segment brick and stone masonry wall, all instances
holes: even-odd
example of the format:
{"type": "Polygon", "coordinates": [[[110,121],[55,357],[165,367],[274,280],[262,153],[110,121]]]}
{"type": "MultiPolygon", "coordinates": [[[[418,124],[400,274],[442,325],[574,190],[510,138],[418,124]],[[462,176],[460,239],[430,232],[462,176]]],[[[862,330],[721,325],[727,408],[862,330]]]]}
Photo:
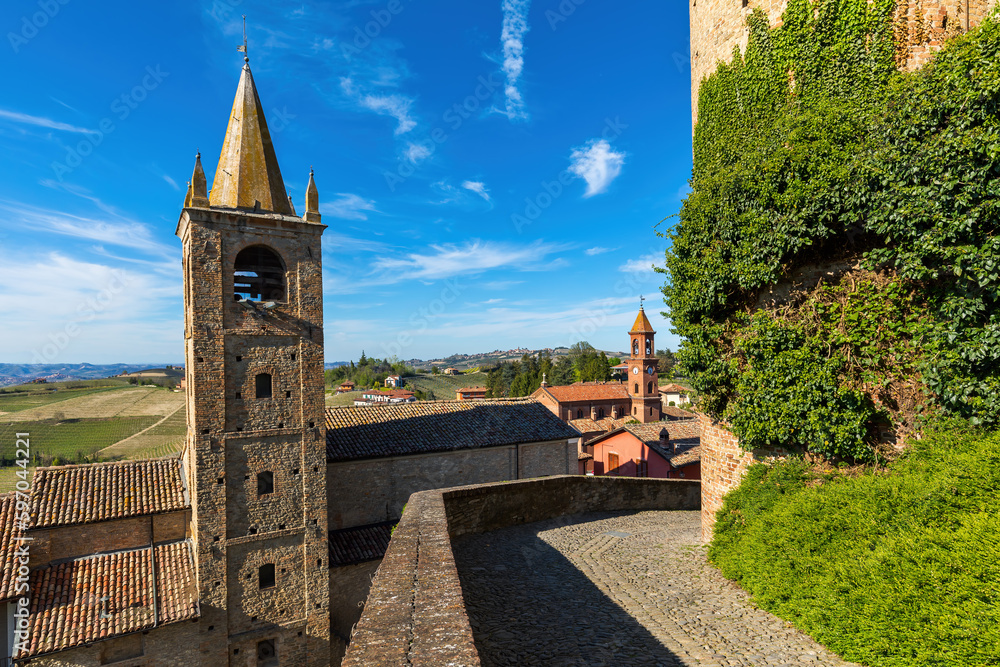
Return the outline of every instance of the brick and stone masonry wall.
{"type": "Polygon", "coordinates": [[[65,651],[32,659],[29,663],[34,667],[97,667],[110,664],[132,667],[187,667],[200,664],[198,648],[199,635],[197,619],[191,621],[171,624],[65,651]],[[124,661],[130,657],[136,655],[139,650],[143,654],[124,661]]]}
{"type": "Polygon", "coordinates": [[[700,506],[700,485],[698,481],[577,476],[573,475],[421,492],[412,495],[377,573],[362,616],[352,636],[343,664],[347,667],[406,664],[412,667],[480,666],[450,541],[461,535],[496,530],[503,527],[593,511],[660,510],[694,510],[700,506]]]}
{"type": "Polygon", "coordinates": [[[730,432],[724,423],[715,420],[705,414],[699,413],[701,432],[701,492],[702,538],[706,543],[711,541],[717,511],[722,507],[724,497],[729,491],[738,486],[750,465],[759,461],[787,456],[789,452],[778,449],[758,449],[748,452],[741,449],[738,438],[730,432]]]}
{"type": "MultiPolygon", "coordinates": [[[[715,70],[720,61],[732,61],[734,47],[745,49],[748,38],[746,19],[756,7],[767,13],[772,26],[780,25],[782,15],[787,4],[786,0],[688,0],[690,13],[692,96],[692,121],[696,124],[698,91],[701,81],[715,70]]],[[[965,30],[967,17],[969,26],[977,26],[989,10],[997,4],[997,0],[898,0],[897,5],[897,23],[898,63],[901,68],[911,70],[923,66],[947,38],[965,30]]]]}

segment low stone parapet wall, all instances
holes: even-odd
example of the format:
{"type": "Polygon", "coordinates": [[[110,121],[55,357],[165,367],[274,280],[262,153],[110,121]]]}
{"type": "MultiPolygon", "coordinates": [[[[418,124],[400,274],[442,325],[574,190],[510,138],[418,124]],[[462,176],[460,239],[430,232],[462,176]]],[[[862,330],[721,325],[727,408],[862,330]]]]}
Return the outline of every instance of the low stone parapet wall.
{"type": "Polygon", "coordinates": [[[700,508],[701,486],[697,480],[632,478],[596,476],[558,476],[537,479],[478,485],[416,493],[411,496],[375,578],[361,618],[352,635],[343,663],[345,667],[367,667],[373,665],[411,665],[415,667],[480,666],[450,541],[462,535],[487,532],[514,525],[597,511],[696,510],[700,508]]]}

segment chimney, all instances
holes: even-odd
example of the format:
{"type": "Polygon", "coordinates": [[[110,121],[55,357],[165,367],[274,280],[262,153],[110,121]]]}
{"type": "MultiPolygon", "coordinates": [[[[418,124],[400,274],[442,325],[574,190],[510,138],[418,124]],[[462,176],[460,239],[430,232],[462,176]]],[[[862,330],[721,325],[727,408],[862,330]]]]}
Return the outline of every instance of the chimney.
{"type": "Polygon", "coordinates": [[[662,428],[659,434],[659,438],[661,447],[669,451],[669,443],[670,441],[668,429],[662,428]]]}

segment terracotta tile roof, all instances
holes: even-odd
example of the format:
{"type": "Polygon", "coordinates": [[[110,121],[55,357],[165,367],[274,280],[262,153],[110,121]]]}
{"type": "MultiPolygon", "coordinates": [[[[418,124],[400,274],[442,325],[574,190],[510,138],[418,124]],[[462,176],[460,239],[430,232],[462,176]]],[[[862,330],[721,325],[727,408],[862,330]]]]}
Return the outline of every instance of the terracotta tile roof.
{"type": "Polygon", "coordinates": [[[442,401],[327,408],[326,416],[328,461],[340,461],[479,448],[563,439],[578,438],[579,434],[534,399],[488,399],[481,401],[442,401]]]}
{"type": "Polygon", "coordinates": [[[592,433],[597,432],[602,433],[613,430],[620,427],[630,420],[632,416],[626,416],[616,419],[611,417],[607,417],[597,420],[586,418],[570,420],[568,423],[575,429],[582,434],[592,433]]]}
{"type": "Polygon", "coordinates": [[[672,456],[668,459],[672,466],[676,468],[695,463],[700,462],[700,445],[697,445],[672,456]]]}
{"type": "Polygon", "coordinates": [[[588,460],[593,459],[593,455],[589,453],[581,451],[582,452],[578,452],[578,460],[588,460]]]}
{"type": "Polygon", "coordinates": [[[608,383],[606,384],[580,384],[544,387],[537,390],[533,396],[537,396],[541,392],[545,392],[559,402],[630,400],[626,384],[616,383],[608,383]]]}
{"type": "Polygon", "coordinates": [[[361,526],[329,532],[330,567],[349,565],[382,558],[388,546],[393,528],[397,522],[393,521],[361,526]]]}
{"type": "Polygon", "coordinates": [[[179,458],[173,458],[37,468],[33,480],[31,498],[32,528],[89,523],[183,509],[190,505],[185,501],[179,458]]]}
{"type": "Polygon", "coordinates": [[[671,421],[691,419],[696,419],[696,414],[678,407],[668,406],[662,409],[663,414],[668,417],[671,421]]]}
{"type": "Polygon", "coordinates": [[[160,625],[194,618],[199,614],[190,541],[182,541],[155,547],[155,588],[153,581],[153,562],[149,548],[111,553],[76,559],[36,570],[30,575],[31,597],[28,650],[18,657],[29,657],[70,648],[87,643],[152,627],[155,619],[160,625]],[[154,599],[158,618],[154,619],[154,599]]]}
{"type": "Polygon", "coordinates": [[[656,422],[641,424],[626,424],[622,427],[647,444],[658,444],[660,440],[660,433],[664,428],[668,431],[670,442],[682,444],[699,444],[690,442],[696,440],[700,442],[700,422],[695,419],[690,420],[669,422],[656,422]]]}
{"type": "Polygon", "coordinates": [[[0,539],[0,577],[0,602],[16,597],[15,593],[17,562],[15,562],[15,550],[21,545],[14,539],[22,534],[15,520],[15,515],[17,498],[15,492],[0,495],[0,539]]]}
{"type": "Polygon", "coordinates": [[[484,393],[487,391],[487,387],[463,387],[457,390],[458,393],[462,393],[473,392],[484,393]]]}
{"type": "Polygon", "coordinates": [[[641,308],[634,323],[632,328],[629,333],[655,333],[650,322],[644,312],[644,308],[641,308]]]}
{"type": "Polygon", "coordinates": [[[672,393],[689,394],[692,392],[690,390],[680,385],[675,383],[670,384],[659,387],[659,393],[672,393]]]}

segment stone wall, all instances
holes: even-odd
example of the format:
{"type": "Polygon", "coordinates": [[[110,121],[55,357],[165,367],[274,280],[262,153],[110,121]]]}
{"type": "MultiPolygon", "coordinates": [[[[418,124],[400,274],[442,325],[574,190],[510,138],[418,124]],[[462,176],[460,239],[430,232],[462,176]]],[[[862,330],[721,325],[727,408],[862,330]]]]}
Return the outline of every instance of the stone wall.
{"type": "Polygon", "coordinates": [[[597,511],[632,510],[689,510],[699,508],[699,482],[693,481],[578,476],[574,475],[420,492],[411,497],[377,573],[363,613],[351,639],[343,664],[348,667],[406,664],[413,667],[480,666],[451,547],[451,538],[555,517],[597,511]]]}
{"type": "Polygon", "coordinates": [[[190,537],[190,512],[186,510],[167,513],[72,526],[63,526],[47,529],[33,529],[30,534],[33,539],[30,550],[32,569],[43,567],[54,561],[82,557],[98,553],[147,547],[152,543],[172,542],[190,537]]]}
{"type": "Polygon", "coordinates": [[[724,496],[739,484],[745,474],[747,468],[754,463],[769,458],[778,458],[786,456],[788,452],[777,449],[758,449],[751,452],[746,452],[740,448],[738,437],[730,432],[725,424],[699,412],[701,431],[701,492],[702,538],[706,543],[711,541],[716,514],[722,506],[724,496]]]}
{"type": "MultiPolygon", "coordinates": [[[[716,70],[719,61],[732,61],[734,48],[745,49],[748,38],[746,19],[755,8],[759,8],[767,14],[773,27],[781,24],[781,16],[787,4],[787,0],[688,0],[690,12],[692,99],[692,120],[696,124],[698,91],[702,80],[716,70]]],[[[924,65],[947,38],[965,30],[967,25],[977,26],[989,10],[997,4],[997,0],[900,0],[897,4],[897,64],[904,69],[911,70],[924,65]]]]}
{"type": "Polygon", "coordinates": [[[29,663],[34,667],[96,667],[109,664],[124,665],[131,667],[186,667],[199,664],[198,641],[198,620],[170,624],[149,630],[94,643],[86,646],[32,659],[29,663]]]}
{"type": "Polygon", "coordinates": [[[578,471],[578,453],[575,441],[555,441],[427,454],[331,463],[327,465],[328,523],[332,530],[395,520],[401,515],[404,506],[413,493],[426,490],[551,475],[574,474],[578,471]]]}
{"type": "Polygon", "coordinates": [[[360,618],[372,584],[372,579],[382,560],[373,560],[356,564],[330,568],[331,632],[331,665],[335,667],[340,664],[353,628],[360,618]]]}

